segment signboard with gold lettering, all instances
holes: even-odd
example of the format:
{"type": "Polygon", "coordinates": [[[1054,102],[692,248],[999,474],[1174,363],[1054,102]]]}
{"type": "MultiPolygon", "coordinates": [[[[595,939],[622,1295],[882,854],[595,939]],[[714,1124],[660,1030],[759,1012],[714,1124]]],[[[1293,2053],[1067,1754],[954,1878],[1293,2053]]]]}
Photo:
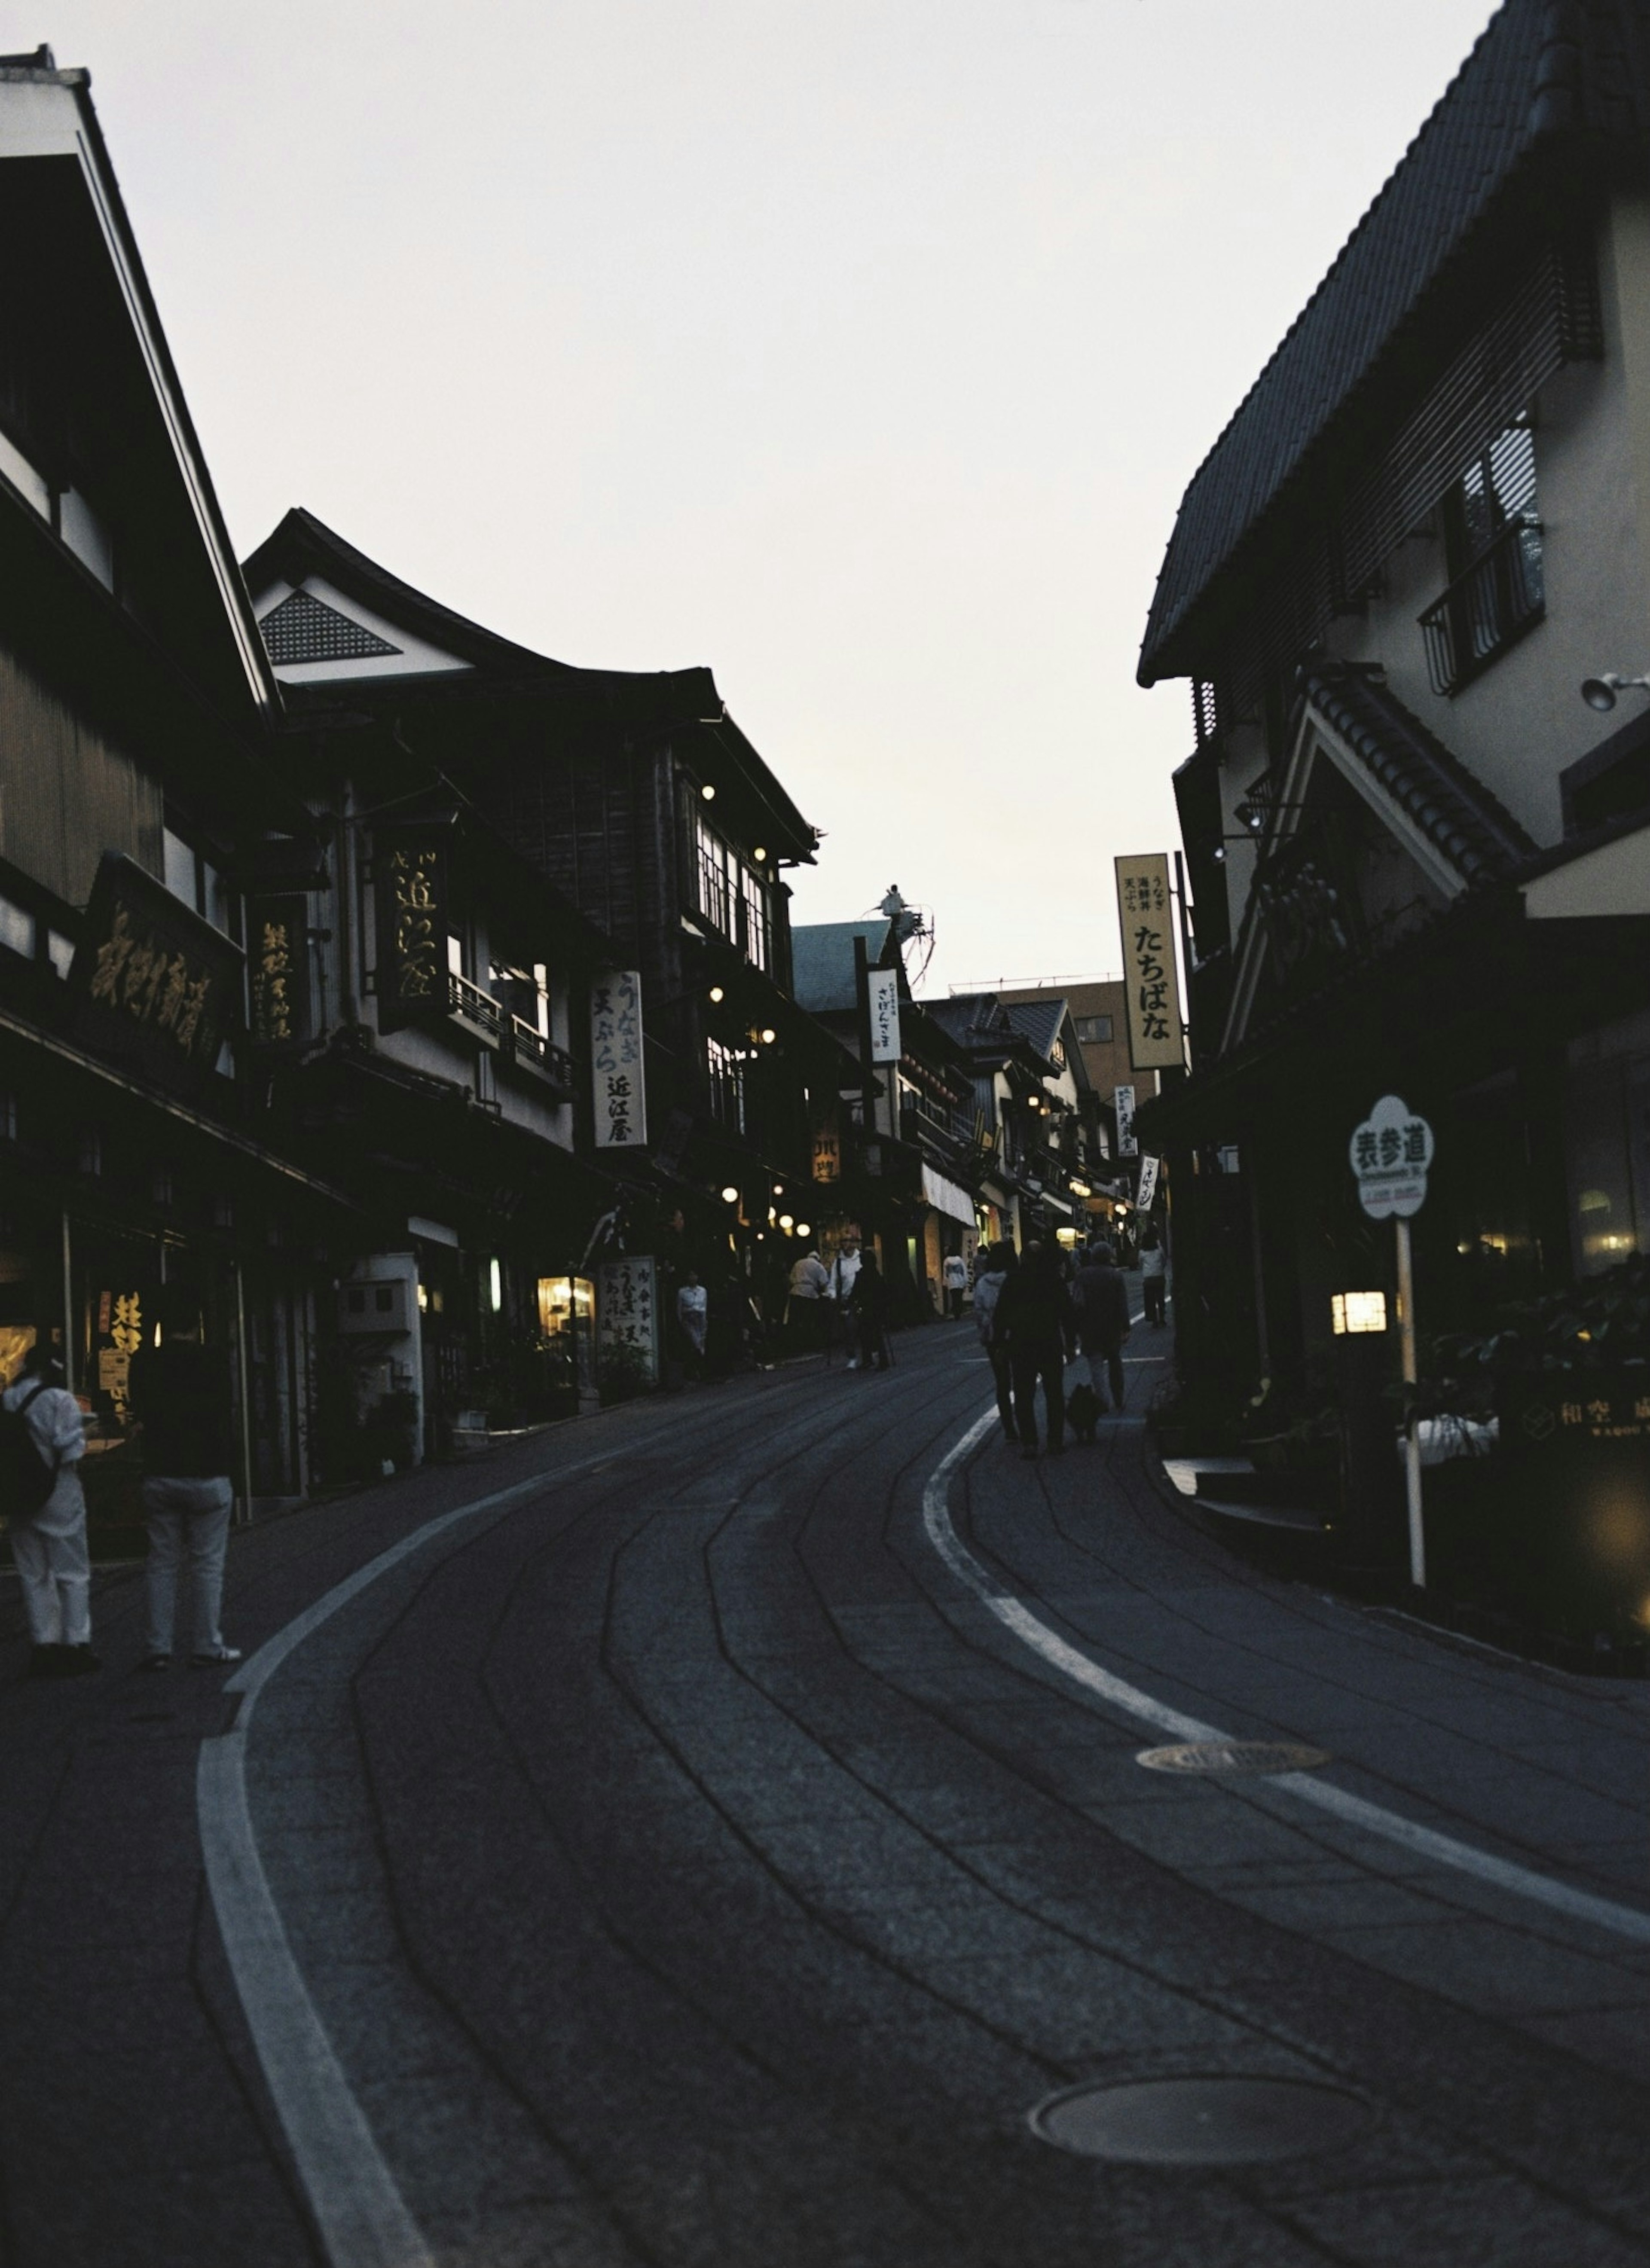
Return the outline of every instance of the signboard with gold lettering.
{"type": "Polygon", "coordinates": [[[1131,1063],[1135,1070],[1181,1067],[1184,1061],[1183,1028],[1174,942],[1172,902],[1167,854],[1140,854],[1116,858],[1115,864],[1124,968],[1131,1063]]]}
{"type": "Polygon", "coordinates": [[[251,1037],[261,1046],[277,1047],[300,1042],[308,1034],[308,963],[306,899],[295,895],[254,900],[248,910],[251,1037]]]}
{"type": "Polygon", "coordinates": [[[86,1044],[172,1088],[196,1088],[215,1071],[225,1043],[233,1039],[241,1024],[242,954],[235,944],[170,893],[160,882],[125,856],[106,852],[99,865],[70,973],[77,1030],[86,1044]]]}
{"type": "Polygon", "coordinates": [[[372,873],[376,916],[377,958],[375,988],[379,1030],[388,1033],[445,1011],[447,998],[449,906],[448,861],[449,826],[437,824],[375,832],[372,873]]]}

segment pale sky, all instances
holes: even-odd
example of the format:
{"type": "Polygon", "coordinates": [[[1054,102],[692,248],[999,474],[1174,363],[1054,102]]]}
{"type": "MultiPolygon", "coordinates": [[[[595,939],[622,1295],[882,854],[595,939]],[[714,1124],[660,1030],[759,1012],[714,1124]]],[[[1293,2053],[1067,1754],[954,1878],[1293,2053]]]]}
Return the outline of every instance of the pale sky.
{"type": "Polygon", "coordinates": [[[232,538],[244,556],[291,504],[303,504],[394,572],[500,633],[571,663],[643,669],[710,664],[729,709],[826,838],[817,871],[797,877],[797,920],[857,917],[895,880],[938,922],[931,983],[1109,972],[1118,966],[1110,858],[1175,843],[1170,774],[1192,741],[1187,688],[1136,688],[1137,650],[1156,571],[1185,482],[1490,16],[1477,0],[467,0],[463,6],[306,0],[255,8],[212,0],[0,0],[0,51],[52,43],[60,64],[85,66],[232,538]]]}

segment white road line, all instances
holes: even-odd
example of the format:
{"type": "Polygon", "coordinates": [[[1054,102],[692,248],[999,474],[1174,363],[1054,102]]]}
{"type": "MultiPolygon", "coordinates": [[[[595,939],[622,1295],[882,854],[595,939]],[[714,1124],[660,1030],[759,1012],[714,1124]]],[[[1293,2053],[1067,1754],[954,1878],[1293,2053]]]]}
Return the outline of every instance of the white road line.
{"type": "Polygon", "coordinates": [[[610,1456],[584,1459],[467,1503],[427,1522],[329,1590],[253,1654],[224,1689],[245,1697],[233,1730],[203,1742],[197,1768],[197,1815],[207,1877],[220,1934],[269,2089],[331,2268],[437,2268],[433,2258],[355,2097],[292,1953],[259,1852],[244,1778],[247,1735],[258,1697],[291,1654],[336,1613],[414,1553],[448,1530],[611,1461],[610,1456]]]}
{"type": "MultiPolygon", "coordinates": [[[[925,1484],[923,1503],[924,1526],[931,1542],[950,1571],[1015,1637],[1074,1683],[1126,1715],[1182,1741],[1227,1741],[1234,1736],[1173,1708],[1102,1668],[1003,1589],[987,1568],[959,1541],[948,1511],[949,1476],[997,1420],[994,1408],[978,1418],[940,1461],[925,1484]]],[[[1269,1786],[1433,1861],[1634,1942],[1650,1945],[1650,1915],[1478,1849],[1351,1793],[1318,1777],[1292,1772],[1269,1778],[1269,1786]]]]}

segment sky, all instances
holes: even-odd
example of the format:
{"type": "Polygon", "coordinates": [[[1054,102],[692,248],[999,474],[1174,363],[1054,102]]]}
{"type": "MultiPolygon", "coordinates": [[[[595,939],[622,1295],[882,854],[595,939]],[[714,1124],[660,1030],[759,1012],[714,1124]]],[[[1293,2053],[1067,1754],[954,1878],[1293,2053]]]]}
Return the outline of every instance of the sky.
{"type": "Polygon", "coordinates": [[[1119,968],[1111,858],[1175,844],[1171,772],[1192,746],[1188,687],[1137,688],[1137,653],[1157,569],[1186,482],[1490,17],[1484,0],[286,0],[269,9],[207,0],[0,0],[0,52],[51,43],[60,65],[84,65],[234,543],[244,556],[296,503],[430,595],[527,646],[581,665],[648,670],[709,664],[727,707],[824,836],[817,867],[793,875],[795,921],[853,919],[895,883],[934,918],[927,987],[1106,974],[1119,968]]]}

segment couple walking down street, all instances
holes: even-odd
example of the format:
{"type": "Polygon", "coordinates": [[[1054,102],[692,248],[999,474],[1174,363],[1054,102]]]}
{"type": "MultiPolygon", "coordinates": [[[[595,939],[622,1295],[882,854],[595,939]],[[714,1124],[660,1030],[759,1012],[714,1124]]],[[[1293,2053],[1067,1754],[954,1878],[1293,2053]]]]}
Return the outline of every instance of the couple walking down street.
{"type": "Polygon", "coordinates": [[[1038,1455],[1036,1389],[1042,1387],[1049,1454],[1064,1451],[1066,1409],[1064,1381],[1068,1334],[1074,1327],[1098,1409],[1104,1411],[1109,1386],[1113,1407],[1122,1409],[1125,1391],[1121,1350],[1130,1329],[1127,1289],[1104,1242],[1091,1245],[1074,1281],[1068,1288],[1057,1246],[1033,1241],[1019,1259],[1006,1244],[991,1248],[975,1290],[976,1327],[993,1368],[999,1411],[1007,1440],[1019,1441],[1026,1458],[1038,1455]]]}
{"type": "MultiPolygon", "coordinates": [[[[171,1667],[179,1577],[186,1565],[190,1576],[194,1666],[206,1668],[239,1661],[241,1654],[224,1643],[218,1623],[232,1494],[232,1401],[227,1364],[200,1344],[198,1310],[185,1296],[171,1292],[159,1303],[163,1344],[136,1355],[129,1373],[132,1409],[142,1427],[143,1501],[148,1535],[149,1670],[171,1667]]],[[[83,1411],[66,1385],[64,1366],[42,1331],[0,1403],[12,1427],[23,1432],[22,1450],[40,1467],[37,1484],[7,1469],[11,1483],[4,1506],[32,1641],[30,1676],[65,1676],[96,1671],[101,1666],[91,1643],[90,1568],[85,1501],[79,1470],[85,1447],[83,1411]]]]}

